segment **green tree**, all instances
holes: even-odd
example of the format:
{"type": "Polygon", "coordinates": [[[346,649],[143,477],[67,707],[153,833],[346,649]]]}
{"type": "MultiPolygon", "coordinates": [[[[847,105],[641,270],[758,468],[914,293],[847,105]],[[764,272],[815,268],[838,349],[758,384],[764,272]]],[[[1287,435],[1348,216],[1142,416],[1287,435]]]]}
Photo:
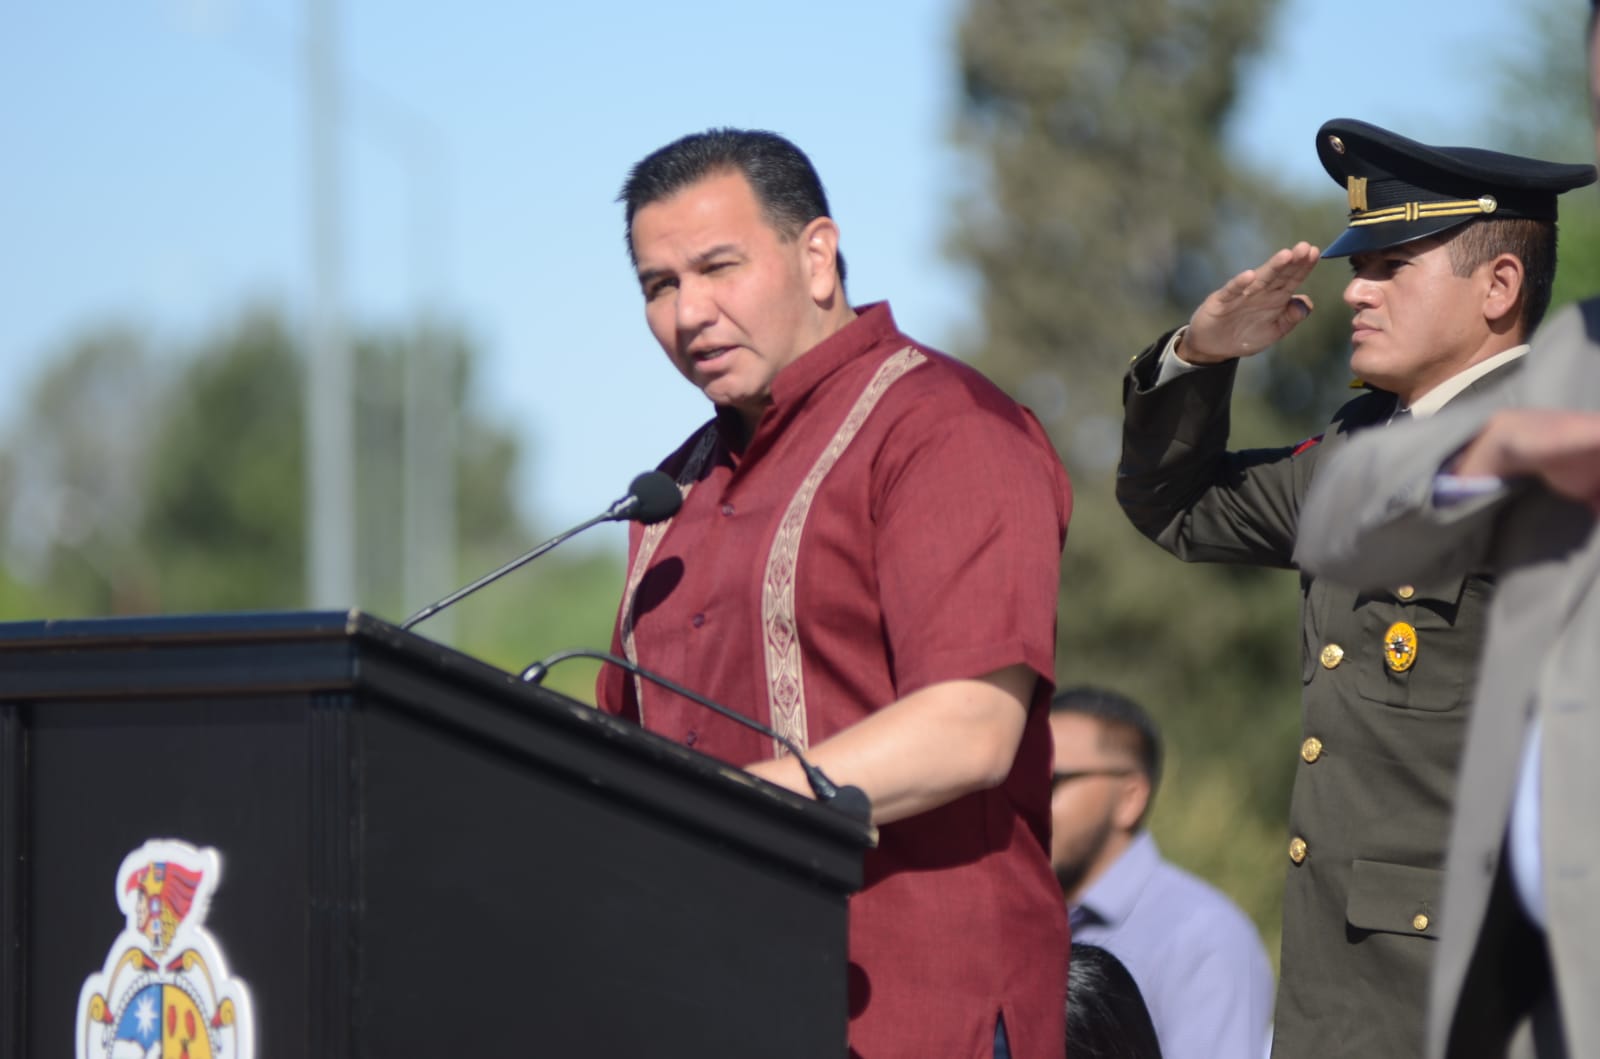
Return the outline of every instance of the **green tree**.
{"type": "MultiPolygon", "coordinates": [[[[0,581],[0,607],[7,618],[296,608],[303,603],[304,563],[303,359],[295,335],[276,312],[245,312],[187,350],[156,357],[134,331],[108,329],[90,334],[61,356],[35,386],[29,417],[0,458],[0,512],[7,527],[7,577],[0,581]]],[[[355,342],[361,388],[357,409],[357,603],[395,620],[423,602],[401,599],[403,363],[418,343],[446,359],[456,417],[457,568],[475,571],[492,567],[530,546],[530,534],[512,499],[518,448],[511,434],[470,407],[472,346],[463,334],[449,327],[363,332],[355,342]]],[[[561,646],[608,642],[611,615],[622,574],[610,554],[568,550],[461,605],[456,645],[512,668],[561,646]]],[[[553,686],[586,695],[594,676],[572,667],[557,673],[553,686]]]]}
{"type": "Polygon", "coordinates": [[[150,610],[148,567],[137,528],[143,507],[140,487],[152,433],[166,389],[166,374],[141,332],[125,327],[99,325],[49,358],[50,368],[32,388],[21,417],[0,454],[0,521],[5,531],[5,565],[17,589],[3,612],[8,616],[40,616],[27,605],[43,605],[50,616],[150,610]]]}
{"type": "Polygon", "coordinates": [[[251,313],[203,343],[168,393],[150,448],[138,524],[158,595],[155,609],[167,612],[293,608],[301,603],[303,553],[302,426],[299,359],[282,321],[267,313],[251,313]]]}
{"type": "MultiPolygon", "coordinates": [[[[1230,161],[1222,129],[1235,97],[1238,63],[1260,45],[1273,0],[1225,0],[1203,5],[1174,0],[969,0],[958,36],[963,95],[955,133],[974,158],[981,180],[959,213],[951,247],[982,279],[982,333],[976,344],[981,366],[1039,413],[1074,477],[1075,511],[1063,562],[1058,683],[1106,683],[1146,701],[1162,720],[1174,760],[1153,824],[1169,854],[1221,884],[1250,910],[1271,941],[1278,937],[1288,793],[1298,744],[1300,647],[1295,576],[1285,572],[1182,564],[1163,555],[1128,525],[1111,496],[1120,427],[1120,381],[1130,357],[1186,318],[1203,297],[1228,277],[1298,238],[1320,241],[1336,228],[1344,200],[1330,184],[1328,196],[1303,204],[1230,161]]],[[[1245,365],[1234,405],[1235,445],[1292,443],[1315,431],[1345,398],[1347,317],[1339,310],[1340,269],[1324,269],[1310,287],[1319,311],[1278,349],[1245,365]]]]}
{"type": "MultiPolygon", "coordinates": [[[[1235,97],[1236,64],[1258,46],[1274,0],[1234,0],[1202,5],[1165,0],[1102,4],[1081,0],[971,0],[958,34],[963,97],[955,135],[976,159],[982,177],[978,194],[962,204],[951,247],[982,277],[982,360],[987,370],[1011,384],[1066,445],[1064,455],[1073,470],[1104,470],[1109,464],[1105,412],[1129,355],[1184,318],[1211,289],[1287,240],[1329,234],[1335,214],[1305,215],[1282,194],[1229,163],[1221,128],[1235,97]]],[[[1287,357],[1264,358],[1268,373],[1312,355],[1327,360],[1329,331],[1313,328],[1286,344],[1287,357]]],[[[1302,398],[1289,414],[1308,414],[1312,402],[1302,398]]]]}
{"type": "MultiPolygon", "coordinates": [[[[1565,162],[1591,161],[1597,145],[1592,120],[1589,57],[1585,42],[1587,9],[1561,0],[1535,0],[1526,8],[1525,31],[1498,74],[1502,105],[1490,115],[1490,141],[1509,150],[1565,162]]],[[[1600,193],[1592,188],[1566,194],[1561,203],[1559,266],[1552,298],[1553,308],[1600,292],[1600,193]]]]}

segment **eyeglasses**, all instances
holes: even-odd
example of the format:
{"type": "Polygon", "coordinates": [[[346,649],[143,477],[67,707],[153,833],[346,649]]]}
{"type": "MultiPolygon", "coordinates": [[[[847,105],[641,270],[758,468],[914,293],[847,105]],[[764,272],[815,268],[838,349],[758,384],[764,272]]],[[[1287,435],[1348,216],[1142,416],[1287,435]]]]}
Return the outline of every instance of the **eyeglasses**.
{"type": "Polygon", "coordinates": [[[1067,782],[1081,778],[1094,777],[1124,777],[1134,774],[1137,770],[1129,766],[1119,768],[1102,768],[1075,770],[1056,772],[1052,773],[1051,782],[1052,790],[1067,782]]]}

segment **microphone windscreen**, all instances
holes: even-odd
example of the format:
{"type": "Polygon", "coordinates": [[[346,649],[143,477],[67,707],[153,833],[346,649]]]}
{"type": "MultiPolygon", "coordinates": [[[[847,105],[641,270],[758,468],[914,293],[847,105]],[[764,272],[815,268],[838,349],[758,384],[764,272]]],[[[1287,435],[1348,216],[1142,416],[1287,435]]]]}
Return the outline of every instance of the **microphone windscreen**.
{"type": "Polygon", "coordinates": [[[848,818],[862,824],[871,824],[872,812],[870,799],[861,788],[852,784],[838,788],[836,795],[825,803],[848,818]]]}
{"type": "Polygon", "coordinates": [[[632,516],[633,520],[647,525],[664,521],[676,514],[682,503],[682,494],[672,477],[660,471],[650,471],[637,476],[630,485],[630,495],[637,498],[638,504],[632,516]]]}

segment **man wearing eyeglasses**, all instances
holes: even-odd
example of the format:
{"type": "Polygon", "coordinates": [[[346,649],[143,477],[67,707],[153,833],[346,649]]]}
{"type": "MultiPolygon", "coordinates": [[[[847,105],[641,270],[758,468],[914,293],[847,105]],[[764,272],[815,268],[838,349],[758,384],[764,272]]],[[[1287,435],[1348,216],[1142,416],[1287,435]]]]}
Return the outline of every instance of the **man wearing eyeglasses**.
{"type": "Polygon", "coordinates": [[[1254,925],[1231,900],[1211,886],[1162,859],[1152,836],[1143,827],[1160,777],[1162,741],[1152,719],[1138,704],[1110,690],[1077,686],[1058,693],[1052,701],[1050,720],[1055,749],[1052,800],[1052,861],[1070,912],[1073,941],[1098,945],[1119,958],[1133,976],[1148,1006],[1165,1059],[1263,1056],[1271,1022],[1273,981],[1268,958],[1254,925]]]}

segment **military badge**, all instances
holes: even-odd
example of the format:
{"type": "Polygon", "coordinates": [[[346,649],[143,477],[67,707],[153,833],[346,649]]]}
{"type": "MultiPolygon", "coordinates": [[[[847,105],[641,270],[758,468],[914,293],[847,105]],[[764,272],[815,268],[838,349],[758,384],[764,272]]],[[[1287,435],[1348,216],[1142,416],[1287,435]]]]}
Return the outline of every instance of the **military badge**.
{"type": "Polygon", "coordinates": [[[1418,645],[1418,638],[1415,628],[1406,622],[1394,622],[1384,634],[1384,646],[1386,663],[1393,672],[1404,672],[1410,669],[1416,660],[1418,645]]]}
{"type": "Polygon", "coordinates": [[[126,927],[111,947],[102,972],[88,976],[80,992],[75,1035],[78,1059],[254,1059],[254,1024],[248,990],[242,981],[231,977],[218,942],[204,928],[205,915],[221,878],[221,858],[215,849],[199,849],[177,840],[151,840],[125,858],[116,876],[116,899],[126,918],[126,927]]]}

